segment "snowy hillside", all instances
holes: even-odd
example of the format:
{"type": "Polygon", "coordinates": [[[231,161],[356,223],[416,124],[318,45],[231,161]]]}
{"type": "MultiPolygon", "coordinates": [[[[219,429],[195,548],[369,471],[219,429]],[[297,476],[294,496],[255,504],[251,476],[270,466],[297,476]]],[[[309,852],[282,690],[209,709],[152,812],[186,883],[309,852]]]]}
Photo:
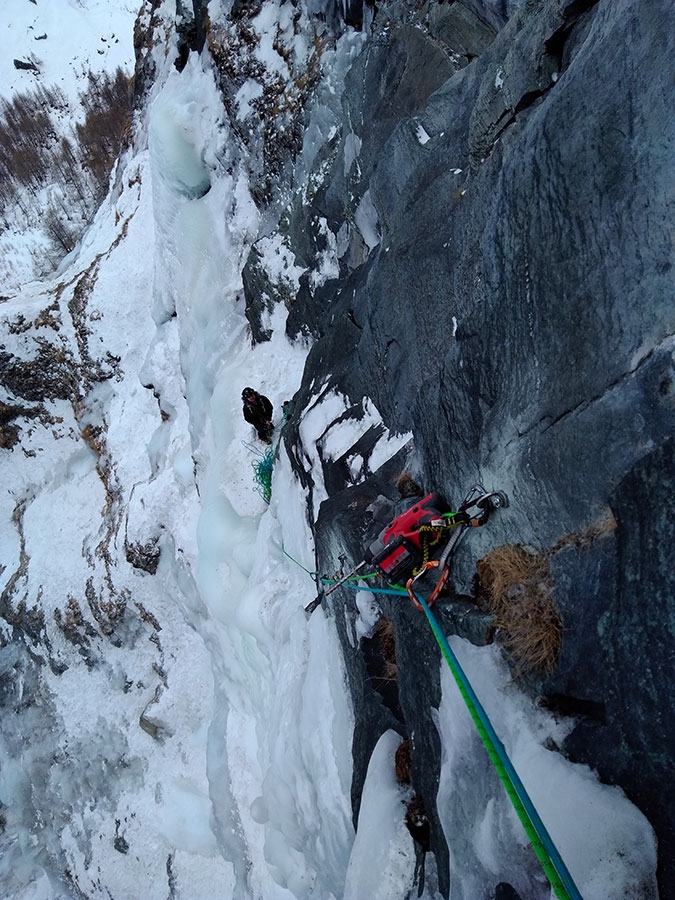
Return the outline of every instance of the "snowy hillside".
{"type": "Polygon", "coordinates": [[[20,0],[0,10],[0,25],[4,52],[0,61],[0,95],[4,103],[0,124],[3,159],[0,178],[3,213],[0,225],[0,274],[5,292],[52,270],[65,251],[69,250],[96,207],[96,197],[88,197],[95,189],[87,175],[87,160],[79,153],[77,128],[85,125],[86,113],[83,96],[96,80],[101,87],[106,76],[113,77],[117,70],[129,80],[134,71],[133,26],[138,9],[135,2],[110,3],[93,0],[51,3],[20,0]],[[61,140],[67,139],[77,159],[71,167],[68,153],[59,154],[61,140]],[[17,161],[26,170],[14,189],[8,174],[17,169],[17,161]],[[15,109],[8,117],[8,104],[18,103],[22,97],[26,115],[15,109]],[[29,99],[41,93],[43,102],[33,105],[29,99]],[[31,118],[35,129],[33,137],[27,134],[31,118]],[[50,232],[56,236],[56,248],[51,247],[50,232]],[[57,161],[61,154],[64,160],[59,169],[57,161]],[[72,184],[82,174],[82,184],[72,184]],[[16,155],[7,165],[6,158],[16,155]],[[50,229],[49,214],[54,220],[50,229]]]}
{"type": "MultiPolygon", "coordinates": [[[[330,33],[312,9],[269,0],[260,5],[240,46],[231,39],[228,4],[208,3],[212,39],[179,70],[175,65],[187,13],[176,18],[174,2],[144,3],[139,20],[147,36],[138,56],[153,75],[104,201],[82,239],[55,272],[35,281],[30,253],[37,229],[5,229],[0,307],[0,698],[0,894],[10,900],[167,900],[294,900],[393,900],[444,895],[433,853],[426,854],[424,887],[418,888],[419,849],[404,822],[413,789],[396,781],[393,761],[401,736],[387,729],[372,751],[355,824],[352,803],[354,707],[334,617],[326,607],[304,613],[317,594],[315,532],[330,462],[347,458],[354,483],[361,483],[410,446],[414,435],[390,428],[365,384],[360,407],[329,384],[312,383],[312,401],[294,409],[301,440],[292,455],[281,437],[283,402],[295,401],[314,342],[309,327],[292,338],[286,322],[302,278],[312,295],[341,271],[346,235],[326,219],[316,227],[327,235],[319,249],[293,247],[283,208],[312,194],[311,172],[332,166],[345,75],[368,36],[344,26],[330,33]],[[275,405],[275,459],[270,505],[257,492],[254,468],[265,450],[241,415],[241,390],[248,384],[266,394],[275,405]],[[242,273],[253,246],[274,296],[261,296],[260,318],[268,340],[253,344],[242,273]],[[296,102],[308,115],[300,149],[277,164],[268,151],[277,138],[262,127],[266,108],[279,129],[292,126],[296,102]],[[375,434],[369,454],[358,455],[359,440],[375,434]],[[308,480],[297,477],[299,457],[308,480]]],[[[656,844],[651,824],[621,791],[557,752],[572,726],[533,704],[515,684],[497,647],[477,647],[456,636],[451,641],[585,900],[656,899],[656,844]]],[[[441,667],[442,702],[434,715],[441,747],[437,810],[449,851],[452,900],[493,900],[497,884],[511,884],[522,900],[548,900],[553,894],[504,791],[481,756],[483,750],[449,671],[441,667]],[[476,806],[479,818],[463,831],[465,809],[476,806]]],[[[2,11],[3,94],[58,84],[74,105],[84,74],[91,70],[132,69],[135,4],[86,1],[17,0],[2,11]],[[39,72],[13,69],[12,58],[34,59],[39,72]]],[[[369,251],[379,243],[377,215],[366,200],[349,226],[369,251]]],[[[359,598],[351,641],[372,633],[379,614],[376,593],[359,598]]]]}

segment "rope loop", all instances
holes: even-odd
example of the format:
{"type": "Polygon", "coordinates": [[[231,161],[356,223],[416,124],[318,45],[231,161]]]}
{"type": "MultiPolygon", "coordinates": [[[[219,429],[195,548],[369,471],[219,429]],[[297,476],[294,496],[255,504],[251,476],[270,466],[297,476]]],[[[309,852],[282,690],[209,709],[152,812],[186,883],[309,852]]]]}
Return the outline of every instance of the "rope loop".
{"type": "Polygon", "coordinates": [[[277,441],[264,452],[246,442],[241,442],[259,458],[251,463],[254,472],[255,488],[267,505],[270,503],[272,490],[272,476],[274,463],[282,435],[281,430],[290,417],[291,409],[290,401],[286,401],[282,406],[283,415],[281,423],[275,427],[279,429],[277,441]]]}

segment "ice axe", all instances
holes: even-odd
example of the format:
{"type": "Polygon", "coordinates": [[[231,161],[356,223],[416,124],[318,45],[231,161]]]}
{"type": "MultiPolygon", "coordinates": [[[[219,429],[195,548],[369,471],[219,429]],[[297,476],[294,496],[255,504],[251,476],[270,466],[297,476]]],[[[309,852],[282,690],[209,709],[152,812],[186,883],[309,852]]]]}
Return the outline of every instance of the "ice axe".
{"type": "Polygon", "coordinates": [[[326,591],[324,595],[327,596],[351,578],[356,574],[366,565],[366,561],[364,559],[358,564],[350,571],[334,584],[326,591]]]}
{"type": "Polygon", "coordinates": [[[305,611],[310,615],[320,604],[324,598],[346,582],[361,570],[366,564],[366,560],[362,560],[362,561],[330,587],[329,589],[325,591],[321,590],[317,597],[309,604],[305,607],[305,611]]]}

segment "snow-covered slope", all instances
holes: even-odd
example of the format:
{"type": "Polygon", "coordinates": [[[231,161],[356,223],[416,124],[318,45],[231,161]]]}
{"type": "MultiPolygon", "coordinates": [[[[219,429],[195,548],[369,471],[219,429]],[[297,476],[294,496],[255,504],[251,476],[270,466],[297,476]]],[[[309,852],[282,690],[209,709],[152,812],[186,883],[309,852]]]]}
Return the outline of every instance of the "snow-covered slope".
{"type": "Polygon", "coordinates": [[[279,316],[273,342],[252,352],[241,297],[241,266],[258,224],[235,141],[229,141],[211,67],[194,57],[184,75],[172,71],[148,113],[149,149],[128,156],[117,184],[70,263],[57,277],[24,289],[2,303],[5,364],[15,390],[2,408],[22,409],[20,442],[3,451],[3,615],[2,665],[6,704],[2,740],[3,894],[14,897],[86,896],[207,898],[214,895],[291,896],[282,885],[324,896],[338,893],[349,850],[350,714],[335,637],[320,616],[309,626],[302,608],[315,595],[313,581],[284,557],[283,546],[310,568],[312,544],[297,486],[288,471],[269,511],[254,489],[252,433],[240,415],[240,389],[249,381],[269,393],[277,409],[297,388],[307,347],[288,345],[279,316]],[[204,178],[212,183],[208,195],[191,200],[192,187],[204,178]]]}
{"type": "MultiPolygon", "coordinates": [[[[252,347],[244,306],[241,268],[264,223],[251,195],[251,174],[258,164],[228,121],[210,54],[192,54],[182,73],[172,66],[176,34],[169,28],[169,45],[155,46],[156,78],[132,148],[121,161],[110,193],[80,244],[56,275],[7,293],[0,304],[3,444],[0,453],[0,694],[3,706],[0,746],[0,894],[14,900],[81,898],[204,900],[214,898],[395,900],[414,889],[415,847],[402,819],[409,792],[392,777],[397,736],[388,731],[373,753],[355,835],[351,801],[353,711],[334,623],[321,608],[309,619],[303,609],[316,596],[313,518],[324,495],[321,460],[344,453],[382,419],[371,401],[358,417],[341,396],[319,385],[301,426],[305,463],[314,480],[313,508],[280,443],[269,507],[255,490],[253,467],[262,451],[241,415],[240,390],[249,383],[272,398],[280,427],[282,406],[299,389],[310,342],[285,336],[286,308],[277,304],[267,318],[270,340],[252,347]]],[[[471,647],[465,657],[515,759],[528,773],[528,783],[587,900],[620,900],[638,883],[651,898],[655,852],[649,824],[618,790],[602,787],[589,770],[546,757],[542,745],[560,727],[546,714],[526,707],[494,652],[479,663],[471,647]],[[560,787],[562,810],[544,788],[553,776],[560,787]]],[[[439,810],[458,876],[451,896],[476,900],[487,887],[471,881],[469,861],[478,856],[484,868],[543,899],[551,894],[539,873],[518,873],[525,839],[502,794],[487,796],[480,833],[456,838],[453,820],[461,789],[474,790],[465,762],[477,748],[453,684],[446,680],[437,720],[444,752],[439,810]]],[[[105,65],[129,60],[109,44],[129,46],[132,23],[127,4],[64,3],[64,18],[52,27],[53,7],[25,2],[19,18],[3,12],[20,40],[63,27],[63,57],[43,57],[44,73],[74,89],[73,79],[95,62],[78,51],[86,33],[105,39],[105,65]],[[87,12],[87,30],[75,24],[87,12]]],[[[301,269],[277,232],[256,244],[271,279],[292,281],[301,269]]],[[[340,92],[330,73],[343,72],[361,40],[348,33],[324,57],[322,89],[330,96],[340,92]]],[[[369,465],[377,469],[405,445],[410,435],[390,435],[383,426],[369,465]]],[[[329,103],[316,112],[307,159],[332,135],[329,103]]],[[[331,262],[324,254],[315,260],[314,284],[324,281],[331,262]]],[[[263,20],[277,37],[278,7],[268,1],[263,20]]],[[[424,897],[439,897],[431,858],[424,897]]],[[[354,457],[354,480],[366,478],[369,467],[354,457]]],[[[172,23],[172,4],[166,2],[157,14],[172,23]]],[[[365,603],[361,631],[372,626],[365,603]]]]}
{"type": "MultiPolygon", "coordinates": [[[[57,156],[60,141],[65,139],[77,148],[76,126],[86,120],[82,97],[88,87],[90,78],[99,79],[103,73],[112,76],[118,68],[130,79],[134,69],[133,27],[138,8],[135,2],[108,3],[103,0],[65,0],[59,4],[18,0],[0,9],[0,39],[3,51],[0,61],[0,96],[4,102],[2,125],[7,104],[47,90],[51,99],[41,108],[49,124],[32,143],[27,139],[25,147],[10,123],[2,138],[20,146],[23,159],[35,155],[34,172],[41,168],[38,158],[43,157],[42,167],[49,169],[49,158],[57,156]]],[[[86,223],[96,203],[87,196],[92,189],[83,159],[76,164],[85,180],[79,187],[60,183],[48,175],[33,182],[21,181],[17,196],[3,190],[3,215],[0,224],[0,280],[3,295],[54,268],[57,260],[49,241],[48,216],[50,212],[61,220],[56,227],[63,234],[76,234],[79,224],[86,223]]]]}
{"type": "Polygon", "coordinates": [[[117,3],[110,3],[105,0],[64,0],[58,4],[39,0],[18,0],[3,6],[0,15],[3,53],[0,62],[0,96],[10,98],[17,93],[32,89],[37,85],[61,87],[72,101],[76,101],[82,82],[88,72],[113,71],[120,66],[132,73],[134,64],[133,43],[133,25],[140,6],[135,0],[121,0],[117,3]],[[34,63],[35,69],[16,69],[15,61],[34,63]]]}

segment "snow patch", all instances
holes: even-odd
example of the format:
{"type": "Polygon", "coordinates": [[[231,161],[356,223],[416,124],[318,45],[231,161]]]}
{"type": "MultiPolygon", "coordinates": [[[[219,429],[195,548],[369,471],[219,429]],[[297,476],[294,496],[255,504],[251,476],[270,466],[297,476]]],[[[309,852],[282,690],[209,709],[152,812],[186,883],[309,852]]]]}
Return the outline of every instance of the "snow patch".
{"type": "MultiPolygon", "coordinates": [[[[656,897],[655,877],[656,851],[651,825],[617,788],[602,785],[588,767],[571,763],[545,746],[548,741],[561,746],[568,728],[535,705],[511,683],[496,646],[481,648],[452,635],[450,643],[535,806],[585,900],[617,900],[629,896],[656,897]]],[[[437,805],[450,850],[454,891],[461,900],[472,900],[484,888],[476,878],[476,862],[494,872],[496,879],[510,882],[522,896],[536,896],[543,875],[532,852],[523,829],[491,764],[447,665],[442,665],[442,701],[437,718],[442,744],[442,766],[437,805]],[[475,828],[461,837],[454,825],[454,816],[467,817],[473,811],[475,828]],[[475,760],[484,755],[486,768],[478,777],[475,760]],[[520,845],[522,853],[513,852],[520,845]]]]}
{"type": "Polygon", "coordinates": [[[271,282],[285,282],[289,290],[293,295],[297,294],[300,285],[299,281],[300,277],[306,270],[296,264],[294,255],[287,245],[283,235],[277,233],[272,236],[259,239],[256,244],[256,248],[261,255],[261,265],[271,282]]]}
{"type": "Polygon", "coordinates": [[[382,735],[372,753],[363,789],[357,831],[346,875],[343,900],[363,900],[366,896],[372,900],[392,900],[406,896],[411,889],[415,860],[413,841],[405,825],[405,807],[406,793],[396,781],[394,757],[401,740],[399,735],[390,730],[382,735]]]}
{"type": "Polygon", "coordinates": [[[419,142],[422,146],[428,143],[430,139],[429,135],[421,124],[418,124],[416,128],[416,135],[419,142]]]}
{"type": "Polygon", "coordinates": [[[361,199],[355,212],[354,219],[356,226],[359,230],[368,249],[371,250],[380,243],[381,237],[379,225],[379,217],[372,199],[370,189],[368,189],[361,199]]]}
{"type": "Polygon", "coordinates": [[[252,101],[263,95],[263,87],[259,82],[249,77],[236,93],[234,98],[237,109],[237,118],[241,121],[245,120],[254,110],[251,105],[252,101]]]}

